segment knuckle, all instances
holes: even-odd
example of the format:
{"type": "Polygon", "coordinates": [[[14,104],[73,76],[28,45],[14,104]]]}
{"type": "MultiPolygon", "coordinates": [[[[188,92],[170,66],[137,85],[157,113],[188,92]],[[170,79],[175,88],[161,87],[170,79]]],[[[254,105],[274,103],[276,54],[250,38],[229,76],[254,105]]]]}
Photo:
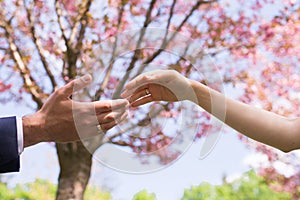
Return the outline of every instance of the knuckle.
{"type": "Polygon", "coordinates": [[[151,75],[145,75],[144,78],[145,81],[147,81],[151,80],[151,75]]]}
{"type": "Polygon", "coordinates": [[[111,107],[111,103],[109,102],[104,102],[102,106],[102,108],[106,110],[106,109],[110,109],[111,107]]]}
{"type": "Polygon", "coordinates": [[[65,93],[64,92],[61,88],[59,89],[57,89],[54,93],[55,96],[61,96],[65,93]]]}
{"type": "Polygon", "coordinates": [[[106,115],[106,120],[108,121],[112,121],[116,118],[112,115],[108,115],[107,117],[106,115]]]}

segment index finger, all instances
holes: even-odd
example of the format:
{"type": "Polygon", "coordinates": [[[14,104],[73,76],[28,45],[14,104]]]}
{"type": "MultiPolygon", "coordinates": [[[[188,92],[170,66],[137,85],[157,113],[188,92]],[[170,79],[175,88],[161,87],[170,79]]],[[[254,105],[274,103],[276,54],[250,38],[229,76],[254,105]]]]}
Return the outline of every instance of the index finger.
{"type": "Polygon", "coordinates": [[[125,89],[121,95],[121,97],[129,100],[130,101],[128,98],[136,93],[137,91],[144,90],[149,88],[149,84],[143,84],[145,85],[140,85],[140,87],[136,87],[130,90],[125,89]]]}
{"type": "Polygon", "coordinates": [[[125,87],[128,90],[135,90],[137,88],[141,87],[142,85],[150,83],[152,80],[152,75],[156,72],[154,71],[149,71],[151,72],[146,72],[136,77],[132,80],[127,83],[125,87]]]}
{"type": "Polygon", "coordinates": [[[95,101],[94,104],[95,111],[99,114],[99,113],[110,112],[117,109],[124,108],[128,107],[129,105],[129,104],[128,100],[124,99],[118,99],[116,100],[105,100],[95,101]]]}
{"type": "Polygon", "coordinates": [[[137,89],[146,88],[149,83],[151,83],[151,76],[150,72],[148,72],[143,74],[142,74],[138,76],[132,80],[130,81],[126,84],[124,92],[121,95],[121,97],[126,98],[132,95],[137,89]]]}

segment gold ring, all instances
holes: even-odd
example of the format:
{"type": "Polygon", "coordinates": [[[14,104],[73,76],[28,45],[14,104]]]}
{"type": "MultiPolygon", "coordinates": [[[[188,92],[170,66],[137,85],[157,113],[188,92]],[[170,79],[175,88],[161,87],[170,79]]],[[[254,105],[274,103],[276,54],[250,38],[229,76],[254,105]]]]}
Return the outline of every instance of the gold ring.
{"type": "Polygon", "coordinates": [[[146,88],[145,91],[146,95],[149,95],[150,93],[148,88],[146,88]]]}

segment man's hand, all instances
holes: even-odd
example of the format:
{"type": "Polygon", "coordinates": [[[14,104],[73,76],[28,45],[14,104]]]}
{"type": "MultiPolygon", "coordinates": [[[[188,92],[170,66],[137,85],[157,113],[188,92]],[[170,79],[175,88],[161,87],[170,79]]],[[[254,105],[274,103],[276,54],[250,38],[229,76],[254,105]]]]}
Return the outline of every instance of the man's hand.
{"type": "Polygon", "coordinates": [[[90,75],[86,75],[78,79],[73,80],[63,87],[55,91],[39,111],[35,114],[23,117],[24,147],[32,145],[41,142],[70,142],[79,140],[80,138],[85,139],[99,134],[100,126],[103,133],[107,131],[126,118],[127,114],[126,110],[129,104],[127,100],[120,99],[118,100],[105,100],[94,102],[78,102],[69,98],[73,93],[83,89],[91,83],[92,79],[90,75]]]}

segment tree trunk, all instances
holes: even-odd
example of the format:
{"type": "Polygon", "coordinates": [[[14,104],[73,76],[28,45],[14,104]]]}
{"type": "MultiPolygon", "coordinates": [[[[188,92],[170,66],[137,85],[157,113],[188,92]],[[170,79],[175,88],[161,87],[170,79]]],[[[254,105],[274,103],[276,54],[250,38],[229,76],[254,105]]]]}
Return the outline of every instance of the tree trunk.
{"type": "Polygon", "coordinates": [[[92,156],[90,152],[89,153],[80,141],[75,143],[57,144],[57,152],[60,166],[60,170],[58,187],[56,196],[56,200],[83,200],[84,192],[88,183],[90,175],[92,160],[92,156]]]}

